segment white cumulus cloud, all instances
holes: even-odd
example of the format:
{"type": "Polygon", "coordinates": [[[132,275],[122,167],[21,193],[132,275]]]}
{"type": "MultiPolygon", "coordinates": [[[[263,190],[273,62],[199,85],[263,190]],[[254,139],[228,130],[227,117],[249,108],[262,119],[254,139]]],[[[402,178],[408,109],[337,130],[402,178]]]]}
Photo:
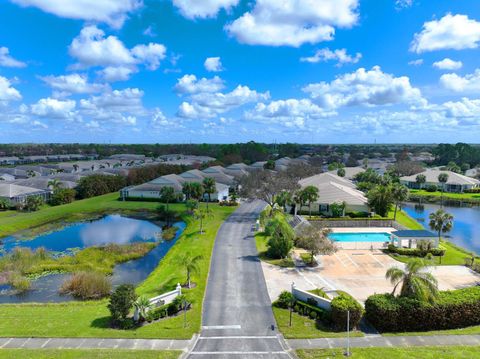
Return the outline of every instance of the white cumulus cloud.
{"type": "Polygon", "coordinates": [[[210,57],[205,60],[204,65],[205,69],[210,72],[219,72],[223,71],[223,66],[220,57],[210,57]]]}
{"type": "Polygon", "coordinates": [[[473,74],[468,74],[464,76],[460,76],[454,73],[445,74],[440,77],[440,83],[446,88],[453,91],[458,92],[473,92],[480,91],[480,69],[476,69],[473,74]]]}
{"type": "Polygon", "coordinates": [[[20,68],[27,67],[25,63],[15,59],[9,53],[9,49],[6,47],[0,47],[0,66],[7,67],[13,67],[20,68]]]}
{"type": "Polygon", "coordinates": [[[208,18],[215,17],[221,9],[229,10],[230,9],[238,4],[240,0],[173,0],[173,4],[179,9],[181,14],[185,17],[190,19],[199,18],[208,18]]]}
{"type": "Polygon", "coordinates": [[[53,98],[42,98],[36,103],[31,106],[31,113],[37,116],[42,117],[54,119],[69,119],[74,118],[75,114],[76,101],[72,100],[61,100],[53,98]]]}
{"type": "Polygon", "coordinates": [[[198,79],[195,75],[192,74],[188,75],[184,75],[182,78],[178,79],[177,83],[174,88],[177,93],[182,94],[207,93],[213,92],[217,92],[221,90],[225,87],[224,82],[220,77],[216,76],[210,79],[204,78],[198,79]]]}
{"type": "Polygon", "coordinates": [[[425,105],[426,101],[422,96],[420,90],[412,86],[408,77],[404,76],[398,77],[383,72],[379,66],[375,66],[370,70],[361,68],[354,72],[345,74],[338,77],[330,83],[323,82],[310,84],[302,89],[309,94],[321,108],[334,109],[344,106],[369,106],[390,105],[404,103],[421,105],[425,105]]]}
{"type": "Polygon", "coordinates": [[[328,48],[324,48],[326,49],[321,49],[316,51],[314,55],[310,57],[303,57],[299,60],[303,62],[316,63],[321,62],[336,61],[336,66],[341,66],[344,64],[352,63],[353,64],[358,63],[362,57],[362,54],[357,52],[354,56],[348,54],[346,49],[337,49],[332,51],[328,48]]]}
{"type": "Polygon", "coordinates": [[[0,76],[0,105],[3,105],[7,104],[11,101],[21,100],[23,98],[22,97],[19,91],[13,87],[9,79],[8,79],[4,77],[0,76]]]}
{"type": "Polygon", "coordinates": [[[253,45],[284,46],[298,47],[305,43],[316,43],[333,39],[336,27],[349,28],[357,22],[358,15],[357,10],[359,0],[257,0],[253,9],[226,26],[227,32],[241,43],[253,45]]]}
{"type": "Polygon", "coordinates": [[[42,77],[39,78],[43,81],[55,91],[58,96],[74,94],[94,93],[102,91],[108,88],[105,84],[89,83],[87,75],[83,74],[79,74],[75,73],[75,74],[55,76],[51,75],[42,77]]]}
{"type": "Polygon", "coordinates": [[[120,39],[111,35],[106,37],[104,31],[95,26],[87,26],[82,29],[80,33],[72,42],[69,47],[69,54],[79,62],[73,66],[73,68],[106,67],[99,72],[104,75],[105,79],[114,81],[128,79],[131,74],[138,71],[138,65],[143,65],[150,70],[156,70],[166,55],[166,49],[164,45],[155,43],[150,43],[146,45],[142,44],[137,45],[129,50],[120,39]]]}
{"type": "Polygon", "coordinates": [[[469,18],[467,15],[458,15],[447,14],[439,20],[434,20],[424,23],[422,32],[415,34],[409,50],[417,53],[451,49],[456,50],[477,48],[480,41],[480,22],[469,18]]]}
{"type": "Polygon", "coordinates": [[[445,59],[433,63],[433,67],[443,70],[457,70],[461,68],[462,68],[463,64],[461,61],[455,61],[449,58],[445,58],[445,59]]]}
{"type": "Polygon", "coordinates": [[[129,13],[141,7],[143,3],[142,0],[9,0],[14,3],[24,7],[35,7],[40,9],[45,12],[61,17],[66,18],[76,19],[106,23],[115,28],[121,28],[129,13]]]}

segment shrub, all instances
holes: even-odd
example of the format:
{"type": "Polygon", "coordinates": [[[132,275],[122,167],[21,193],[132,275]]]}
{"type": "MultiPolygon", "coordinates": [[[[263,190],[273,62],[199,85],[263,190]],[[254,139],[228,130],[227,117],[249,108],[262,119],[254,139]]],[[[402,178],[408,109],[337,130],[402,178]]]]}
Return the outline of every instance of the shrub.
{"type": "Polygon", "coordinates": [[[274,305],[280,308],[284,308],[285,309],[289,308],[291,304],[295,301],[295,299],[292,293],[288,291],[283,291],[279,296],[277,300],[277,301],[274,302],[274,305]]]}
{"type": "Polygon", "coordinates": [[[396,297],[389,294],[376,294],[369,297],[365,303],[366,313],[366,317],[373,326],[379,330],[388,332],[421,331],[452,329],[478,325],[480,324],[480,287],[476,286],[452,291],[441,291],[435,303],[431,304],[407,297],[396,297]]]}
{"type": "Polygon", "coordinates": [[[296,303],[293,308],[293,311],[301,315],[310,317],[313,315],[310,313],[315,312],[315,319],[321,321],[326,324],[330,323],[331,319],[331,317],[330,312],[318,307],[314,305],[309,304],[305,302],[297,300],[295,303],[296,303]]]}
{"type": "Polygon", "coordinates": [[[110,297],[110,303],[108,304],[108,308],[110,311],[113,323],[116,323],[125,321],[130,312],[137,297],[134,286],[130,284],[124,284],[117,287],[110,297]]]}
{"type": "Polygon", "coordinates": [[[66,204],[71,203],[75,200],[76,195],[76,191],[74,189],[64,188],[59,188],[61,189],[56,189],[53,193],[52,197],[50,199],[50,204],[54,206],[66,204]]]}
{"type": "Polygon", "coordinates": [[[350,329],[358,327],[360,321],[362,317],[364,312],[363,308],[360,303],[348,294],[341,291],[338,296],[333,299],[331,303],[331,311],[333,330],[344,331],[347,329],[347,312],[350,311],[350,329]]]}
{"type": "Polygon", "coordinates": [[[480,193],[480,187],[475,187],[477,188],[466,189],[465,188],[464,193],[480,193]]]}
{"type": "Polygon", "coordinates": [[[111,288],[111,282],[105,275],[95,272],[80,272],[74,274],[63,283],[59,291],[63,294],[70,294],[76,298],[85,300],[94,299],[98,299],[106,297],[110,294],[111,288]]]}
{"type": "Polygon", "coordinates": [[[14,273],[9,276],[8,280],[8,284],[15,289],[20,292],[22,292],[26,291],[30,289],[31,284],[28,278],[26,278],[21,275],[17,273],[14,273]]]}
{"type": "Polygon", "coordinates": [[[317,288],[315,289],[307,291],[309,292],[320,297],[327,299],[329,299],[329,297],[325,292],[324,290],[320,288],[317,288]]]}
{"type": "Polygon", "coordinates": [[[428,192],[433,192],[431,193],[438,191],[438,187],[435,185],[427,185],[429,186],[425,187],[425,190],[428,192]]]}
{"type": "Polygon", "coordinates": [[[445,254],[445,249],[435,248],[428,249],[428,250],[424,248],[398,248],[391,244],[389,244],[387,248],[387,251],[391,253],[395,253],[401,255],[419,257],[423,257],[428,256],[426,255],[430,253],[434,256],[444,256],[445,254]]]}
{"type": "Polygon", "coordinates": [[[162,230],[162,239],[168,241],[173,240],[176,236],[176,234],[179,228],[174,226],[172,227],[166,228],[162,230]]]}

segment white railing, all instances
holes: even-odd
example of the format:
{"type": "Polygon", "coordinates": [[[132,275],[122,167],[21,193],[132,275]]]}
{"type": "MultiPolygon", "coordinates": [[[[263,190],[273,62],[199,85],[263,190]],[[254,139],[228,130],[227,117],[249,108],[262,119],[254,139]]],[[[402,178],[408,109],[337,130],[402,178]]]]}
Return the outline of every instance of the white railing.
{"type": "MultiPolygon", "coordinates": [[[[171,303],[174,299],[182,294],[181,284],[177,284],[177,286],[175,290],[165,293],[162,294],[156,297],[151,298],[150,301],[151,307],[153,308],[165,305],[171,303]]],[[[138,309],[135,309],[134,316],[134,320],[137,321],[139,320],[139,314],[138,309]]]]}

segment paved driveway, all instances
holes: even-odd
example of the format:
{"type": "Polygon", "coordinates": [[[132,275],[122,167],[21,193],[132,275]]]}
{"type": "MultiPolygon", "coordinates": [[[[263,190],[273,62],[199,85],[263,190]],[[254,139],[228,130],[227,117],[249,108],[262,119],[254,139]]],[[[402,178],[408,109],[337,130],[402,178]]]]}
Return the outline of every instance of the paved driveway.
{"type": "Polygon", "coordinates": [[[264,206],[260,201],[244,203],[222,225],[217,236],[213,253],[204,306],[201,334],[188,358],[288,358],[289,354],[284,350],[283,343],[278,336],[265,281],[255,244],[253,233],[253,226],[261,210],[264,206]]]}
{"type": "MultiPolygon", "coordinates": [[[[297,287],[303,289],[324,288],[328,290],[343,290],[351,294],[358,300],[364,302],[371,294],[391,292],[394,287],[385,278],[385,273],[389,267],[395,266],[403,268],[404,264],[397,261],[380,251],[360,250],[340,250],[332,256],[320,256],[320,266],[316,268],[292,269],[284,269],[264,263],[262,264],[270,296],[273,301],[282,290],[289,290],[292,282],[296,283],[297,287]]],[[[437,266],[429,269],[437,279],[441,290],[457,289],[472,286],[480,282],[480,275],[463,266],[437,266]]]]}

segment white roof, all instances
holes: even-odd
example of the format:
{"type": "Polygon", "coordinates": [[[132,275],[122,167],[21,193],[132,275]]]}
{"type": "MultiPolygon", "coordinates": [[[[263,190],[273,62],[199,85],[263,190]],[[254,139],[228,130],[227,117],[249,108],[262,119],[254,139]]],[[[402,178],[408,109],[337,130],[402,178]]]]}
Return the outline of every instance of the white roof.
{"type": "MultiPolygon", "coordinates": [[[[344,170],[345,170],[345,174],[344,178],[349,179],[353,179],[356,175],[360,173],[365,172],[365,169],[361,167],[345,167],[344,170]]],[[[333,170],[328,172],[331,173],[335,175],[337,174],[337,170],[333,170]]]]}
{"type": "Polygon", "coordinates": [[[319,197],[316,203],[325,204],[341,203],[344,202],[349,205],[368,205],[368,200],[363,193],[357,190],[340,184],[335,182],[327,182],[314,186],[319,189],[319,197]]]}
{"type": "Polygon", "coordinates": [[[1,183],[0,181],[0,197],[7,198],[12,198],[17,196],[41,193],[46,192],[35,188],[34,188],[23,186],[18,185],[10,183],[1,183]]]}
{"type": "MultiPolygon", "coordinates": [[[[456,185],[469,185],[476,186],[480,184],[479,180],[469,177],[450,171],[445,171],[433,169],[428,169],[420,174],[425,175],[427,183],[439,183],[438,176],[442,173],[448,173],[448,179],[447,184],[456,185]]],[[[400,180],[408,182],[416,182],[416,178],[418,175],[417,173],[416,175],[401,177],[400,180]]]]}
{"type": "Polygon", "coordinates": [[[327,172],[308,177],[303,179],[298,182],[302,188],[309,186],[313,186],[317,187],[322,184],[327,183],[334,182],[346,187],[350,188],[355,189],[356,187],[354,183],[344,178],[340,177],[335,174],[327,172]]]}

